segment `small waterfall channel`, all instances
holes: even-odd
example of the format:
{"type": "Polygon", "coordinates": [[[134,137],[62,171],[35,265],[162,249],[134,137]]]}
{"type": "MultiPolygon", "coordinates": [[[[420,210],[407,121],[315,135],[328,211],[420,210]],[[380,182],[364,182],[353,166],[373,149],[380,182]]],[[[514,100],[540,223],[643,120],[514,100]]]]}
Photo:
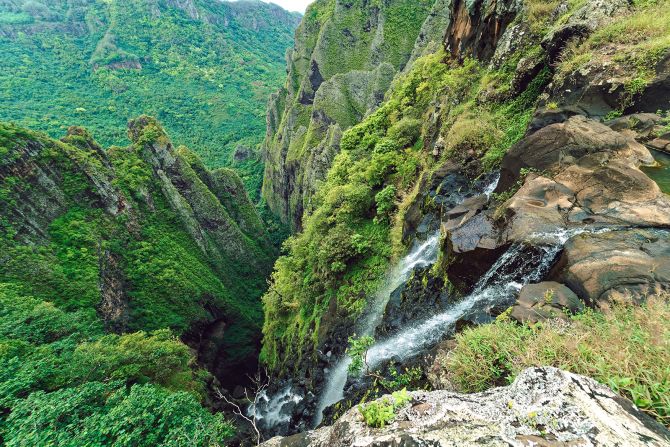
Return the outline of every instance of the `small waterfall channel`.
{"type": "MultiPolygon", "coordinates": [[[[416,269],[432,265],[437,261],[439,249],[440,232],[438,231],[421,244],[415,243],[414,247],[386,276],[386,280],[376,293],[369,310],[358,326],[357,335],[362,336],[368,336],[373,335],[382,318],[392,292],[408,280],[412,272],[416,269]]],[[[344,398],[344,390],[348,376],[348,368],[351,362],[351,357],[344,355],[329,372],[326,379],[326,384],[319,399],[313,423],[315,427],[321,423],[324,409],[336,403],[344,398]]]]}
{"type": "MultiPolygon", "coordinates": [[[[529,255],[527,244],[519,243],[512,245],[480,279],[470,294],[444,312],[422,321],[418,321],[389,338],[374,345],[368,350],[366,357],[367,363],[372,369],[391,359],[405,360],[411,358],[437,343],[448,333],[452,332],[457,322],[466,316],[489,311],[494,307],[508,303],[512,304],[520,289],[525,285],[541,281],[551,268],[566,242],[571,238],[588,230],[582,228],[571,230],[560,229],[555,232],[533,235],[528,240],[536,239],[542,241],[536,252],[529,255]]],[[[601,229],[594,232],[611,231],[608,229],[601,229]]]]}

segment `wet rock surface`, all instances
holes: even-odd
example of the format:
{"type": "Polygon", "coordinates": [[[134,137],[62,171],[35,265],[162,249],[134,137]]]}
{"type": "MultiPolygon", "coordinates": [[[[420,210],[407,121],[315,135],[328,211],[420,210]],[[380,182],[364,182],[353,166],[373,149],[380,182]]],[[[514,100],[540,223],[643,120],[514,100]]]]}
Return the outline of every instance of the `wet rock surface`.
{"type": "Polygon", "coordinates": [[[286,438],[275,438],[262,445],[269,447],[316,446],[377,446],[574,446],[587,445],[594,446],[661,447],[670,445],[670,432],[637,409],[634,405],[593,380],[552,368],[530,368],[521,373],[512,385],[473,395],[463,395],[446,391],[412,392],[410,404],[396,412],[395,420],[388,426],[378,429],[367,427],[357,407],[351,409],[332,426],[286,438]]]}
{"type": "Polygon", "coordinates": [[[443,311],[456,299],[451,296],[449,289],[450,285],[441,277],[432,273],[429,267],[415,272],[408,282],[397,289],[391,294],[389,302],[386,307],[383,319],[376,332],[377,339],[382,338],[404,327],[414,321],[418,321],[443,311]]]}

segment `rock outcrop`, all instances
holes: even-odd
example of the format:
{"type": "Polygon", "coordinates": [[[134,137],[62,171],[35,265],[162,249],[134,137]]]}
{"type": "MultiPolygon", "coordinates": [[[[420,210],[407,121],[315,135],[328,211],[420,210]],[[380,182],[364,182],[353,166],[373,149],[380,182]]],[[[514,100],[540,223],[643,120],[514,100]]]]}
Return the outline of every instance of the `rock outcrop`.
{"type": "Polygon", "coordinates": [[[611,299],[631,298],[638,302],[642,301],[649,295],[659,291],[670,289],[670,233],[666,230],[627,230],[577,236],[566,243],[562,257],[557,264],[555,277],[564,283],[588,304],[595,306],[606,306],[611,299]]]}
{"type": "Polygon", "coordinates": [[[523,371],[510,386],[472,395],[463,395],[445,391],[423,392],[412,392],[410,403],[398,411],[393,422],[384,428],[370,428],[365,424],[358,408],[351,409],[332,426],[287,438],[275,438],[261,445],[268,447],[342,447],[425,446],[505,446],[524,447],[537,446],[556,447],[579,446],[664,447],[670,445],[670,432],[637,409],[632,403],[591,379],[552,368],[534,368],[523,371]]]}
{"type": "Polygon", "coordinates": [[[518,322],[527,323],[535,323],[543,320],[557,318],[566,318],[568,314],[575,314],[585,309],[584,304],[574,292],[563,284],[555,282],[544,282],[540,283],[526,285],[520,290],[517,302],[513,307],[510,317],[518,322]]]}

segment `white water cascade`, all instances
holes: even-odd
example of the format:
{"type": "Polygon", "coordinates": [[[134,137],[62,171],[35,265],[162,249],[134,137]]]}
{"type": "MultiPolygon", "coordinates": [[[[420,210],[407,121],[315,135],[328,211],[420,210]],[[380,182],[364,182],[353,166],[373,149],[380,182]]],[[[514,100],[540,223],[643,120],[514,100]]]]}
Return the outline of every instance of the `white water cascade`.
{"type": "MultiPolygon", "coordinates": [[[[437,261],[439,250],[440,232],[438,231],[422,243],[416,243],[414,247],[393,269],[389,271],[383,284],[377,291],[372,301],[370,308],[359,324],[356,332],[357,336],[368,336],[373,335],[375,330],[381,321],[387,304],[393,291],[407,281],[415,269],[432,265],[437,261]]],[[[318,402],[313,424],[317,426],[321,423],[324,409],[338,402],[344,398],[344,390],[348,375],[348,368],[351,362],[351,357],[344,355],[328,373],[326,380],[326,385],[322,392],[318,402]]]]}
{"type": "Polygon", "coordinates": [[[302,401],[303,397],[293,393],[292,387],[287,387],[272,396],[268,396],[264,390],[256,399],[256,402],[247,408],[247,415],[254,417],[260,427],[266,429],[270,429],[276,426],[289,423],[291,419],[291,411],[286,411],[286,407],[290,407],[302,401]]]}
{"type": "MultiPolygon", "coordinates": [[[[573,230],[559,229],[555,232],[533,235],[528,240],[536,239],[547,245],[538,246],[540,253],[530,256],[526,253],[527,245],[518,243],[511,246],[477,283],[472,293],[444,312],[411,325],[393,336],[374,345],[368,351],[366,357],[367,364],[373,368],[390,359],[405,360],[414,356],[438,342],[448,333],[453,330],[456,323],[469,314],[477,312],[486,312],[497,305],[510,301],[524,285],[540,281],[550,269],[565,243],[572,237],[589,231],[583,228],[573,230]]],[[[593,231],[597,233],[611,231],[607,228],[593,231]]]]}
{"type": "MultiPolygon", "coordinates": [[[[432,265],[437,261],[439,250],[440,231],[438,230],[422,244],[416,246],[387,274],[385,283],[376,293],[370,308],[365,316],[359,324],[357,335],[362,336],[373,335],[381,321],[392,292],[408,280],[414,269],[432,265]]],[[[327,407],[336,403],[344,398],[344,390],[348,376],[348,369],[352,359],[345,354],[329,372],[326,379],[325,386],[319,398],[313,424],[315,428],[322,422],[323,412],[327,407]]],[[[489,184],[483,186],[481,192],[489,198],[496,188],[500,179],[501,174],[497,173],[489,184]]]]}

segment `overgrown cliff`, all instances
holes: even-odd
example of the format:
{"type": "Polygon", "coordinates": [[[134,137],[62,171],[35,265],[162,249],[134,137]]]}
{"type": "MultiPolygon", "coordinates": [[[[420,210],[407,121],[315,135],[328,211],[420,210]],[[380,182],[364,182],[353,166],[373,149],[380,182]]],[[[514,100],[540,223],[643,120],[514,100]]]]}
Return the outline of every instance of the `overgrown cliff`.
{"type": "MultiPolygon", "coordinates": [[[[469,325],[488,322],[511,306],[519,322],[542,320],[589,307],[602,310],[623,297],[636,304],[670,286],[665,267],[669,253],[670,199],[645,173],[655,164],[651,149],[668,147],[670,28],[667,1],[462,1],[436,1],[422,26],[441,44],[425,46],[426,34],[419,32],[414,50],[402,51],[408,58],[390,73],[394,77],[382,101],[359,115],[362,119],[347,130],[343,120],[327,120],[330,135],[310,140],[320,116],[318,98],[328,91],[320,52],[293,53],[303,65],[289,61],[290,74],[286,89],[272,99],[268,119],[267,158],[264,194],[273,209],[301,231],[286,243],[287,253],[276,262],[271,288],[264,297],[265,319],[262,361],[303,400],[291,412],[292,430],[307,428],[318,409],[312,405],[331,388],[334,375],[344,370],[344,399],[328,411],[336,414],[379,391],[419,364],[419,377],[426,372],[425,355],[438,343],[469,325]],[[378,296],[392,280],[384,276],[413,243],[440,233],[439,260],[429,269],[418,270],[397,291],[378,296]],[[348,338],[354,334],[380,337],[362,352],[374,374],[362,378],[346,371],[348,338]],[[321,162],[315,169],[312,159],[317,153],[321,162]]],[[[299,27],[298,42],[328,43],[321,30],[360,8],[357,2],[319,2],[299,27]]],[[[648,383],[640,375],[631,380],[648,391],[665,383],[660,372],[648,383]]],[[[662,407],[668,409],[657,393],[645,405],[662,407]]],[[[348,67],[347,54],[338,57],[336,66],[348,67]]],[[[405,3],[385,1],[382,11],[405,3]]],[[[342,42],[352,27],[337,30],[342,42]]],[[[665,357],[668,349],[662,342],[658,347],[665,357]]],[[[633,391],[620,389],[629,398],[633,391]]]]}
{"type": "Polygon", "coordinates": [[[263,196],[272,210],[295,229],[300,229],[303,213],[313,209],[312,198],[320,182],[324,180],[334,158],[339,151],[342,132],[356,124],[379,106],[395,74],[404,69],[415,52],[420,53],[420,48],[414,49],[419,35],[422,49],[440,38],[429,25],[424,25],[443,13],[437,5],[433,10],[433,0],[410,1],[320,0],[310,5],[297,31],[294,48],[287,54],[288,78],[285,86],[272,96],[268,104],[267,133],[264,145],[265,165],[263,196]]]}
{"type": "Polygon", "coordinates": [[[61,141],[7,123],[0,126],[0,209],[2,236],[0,240],[0,282],[7,291],[50,303],[61,312],[86,314],[111,333],[170,329],[195,349],[202,364],[228,386],[244,378],[244,371],[254,371],[262,316],[259,299],[276,253],[238,175],[227,169],[208,171],[197,156],[185,147],[175,148],[156,119],[143,116],[129,123],[130,146],[103,150],[84,128],[72,127],[61,141]]]}

